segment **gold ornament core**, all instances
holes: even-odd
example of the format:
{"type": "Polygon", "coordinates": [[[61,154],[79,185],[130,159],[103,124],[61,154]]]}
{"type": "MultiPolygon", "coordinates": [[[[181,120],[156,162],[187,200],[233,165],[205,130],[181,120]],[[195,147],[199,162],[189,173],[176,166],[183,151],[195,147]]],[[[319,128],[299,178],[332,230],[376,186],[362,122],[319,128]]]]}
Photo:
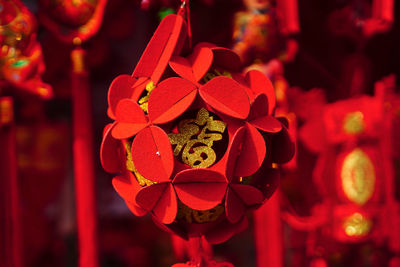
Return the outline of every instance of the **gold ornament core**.
{"type": "Polygon", "coordinates": [[[226,129],[226,123],[222,121],[216,120],[212,117],[206,109],[202,108],[198,111],[196,119],[184,119],[178,123],[178,133],[172,133],[168,134],[169,139],[174,148],[173,152],[175,157],[181,155],[182,162],[194,168],[206,168],[214,164],[217,157],[213,147],[214,142],[221,140],[226,129]]]}

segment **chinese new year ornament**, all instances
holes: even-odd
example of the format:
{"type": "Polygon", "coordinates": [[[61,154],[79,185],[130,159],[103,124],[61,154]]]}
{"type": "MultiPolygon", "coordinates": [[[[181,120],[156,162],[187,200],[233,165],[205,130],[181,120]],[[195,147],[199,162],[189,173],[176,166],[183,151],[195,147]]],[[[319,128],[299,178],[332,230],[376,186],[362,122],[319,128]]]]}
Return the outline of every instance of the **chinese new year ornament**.
{"type": "Polygon", "coordinates": [[[48,99],[52,97],[53,93],[51,87],[40,79],[45,69],[42,54],[42,50],[40,45],[36,38],[36,22],[31,12],[19,1],[13,1],[5,0],[0,3],[0,45],[1,49],[0,54],[0,86],[9,86],[38,96],[44,99],[48,99]]]}
{"type": "MultiPolygon", "coordinates": [[[[132,75],[121,75],[115,78],[110,87],[108,97],[108,116],[115,121],[105,128],[101,149],[101,160],[105,171],[118,174],[113,178],[113,186],[135,215],[140,216],[150,213],[155,223],[164,229],[189,240],[204,238],[211,243],[220,243],[246,228],[247,222],[245,211],[259,207],[276,189],[278,173],[273,164],[287,162],[293,156],[294,147],[288,136],[286,121],[275,118],[273,114],[275,98],[272,85],[266,76],[257,71],[251,71],[242,76],[240,58],[231,50],[208,43],[199,43],[189,52],[182,52],[187,34],[186,21],[179,15],[169,15],[163,19],[149,43],[132,75]]],[[[192,259],[186,266],[209,266],[211,262],[200,255],[192,259]]]]}

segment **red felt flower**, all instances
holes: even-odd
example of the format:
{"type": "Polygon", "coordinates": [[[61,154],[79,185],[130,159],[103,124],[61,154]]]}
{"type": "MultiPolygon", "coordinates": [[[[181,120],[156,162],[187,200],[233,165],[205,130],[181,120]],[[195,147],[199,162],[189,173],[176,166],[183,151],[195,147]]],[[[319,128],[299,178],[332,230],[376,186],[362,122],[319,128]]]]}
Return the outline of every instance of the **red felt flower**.
{"type": "Polygon", "coordinates": [[[207,210],[212,208],[221,203],[226,191],[227,183],[227,179],[221,173],[211,170],[198,168],[200,169],[190,169],[179,172],[174,179],[173,182],[174,187],[179,198],[184,204],[193,209],[200,210],[207,210]]]}
{"type": "MultiPolygon", "coordinates": [[[[177,203],[176,194],[170,179],[173,169],[173,158],[171,146],[163,147],[152,147],[153,144],[145,145],[143,143],[141,147],[147,149],[141,153],[132,154],[132,158],[133,162],[143,162],[149,166],[146,166],[146,170],[151,171],[152,175],[144,176],[146,177],[154,175],[151,180],[157,182],[140,189],[136,196],[136,201],[140,207],[152,213],[156,218],[156,219],[165,224],[172,223],[175,219],[177,212],[177,203]],[[154,153],[158,148],[161,151],[160,156],[158,161],[153,161],[153,158],[150,154],[154,153]],[[167,157],[163,159],[162,157],[167,157]]],[[[132,145],[132,149],[136,146],[135,142],[141,143],[146,141],[151,133],[152,132],[157,144],[160,138],[164,138],[164,136],[158,136],[163,130],[155,126],[151,126],[143,130],[134,140],[132,145]]]]}
{"type": "MultiPolygon", "coordinates": [[[[271,115],[269,115],[269,109],[268,111],[269,104],[267,96],[264,93],[260,93],[255,96],[250,108],[249,114],[245,121],[243,121],[241,125],[245,128],[242,139],[242,146],[241,151],[236,160],[236,166],[234,176],[243,177],[251,175],[259,169],[265,159],[267,148],[264,138],[260,132],[263,132],[269,134],[275,134],[281,131],[283,127],[281,122],[271,115]]],[[[229,125],[235,124],[235,122],[228,118],[225,118],[229,125]]],[[[266,144],[271,148],[271,144],[266,144]]]]}
{"type": "Polygon", "coordinates": [[[166,179],[165,181],[144,187],[139,191],[136,197],[136,202],[145,210],[151,212],[156,219],[162,223],[166,224],[170,224],[175,220],[177,212],[177,203],[176,194],[170,181],[166,179]]]}
{"type": "Polygon", "coordinates": [[[192,103],[196,96],[195,87],[189,82],[179,78],[169,78],[160,83],[153,91],[149,97],[148,106],[148,115],[146,116],[141,108],[134,100],[127,98],[120,100],[117,105],[115,110],[116,122],[111,131],[113,137],[117,139],[125,139],[137,135],[132,144],[132,154],[133,162],[137,170],[146,178],[156,182],[160,179],[164,179],[170,176],[173,168],[173,162],[171,145],[167,135],[162,129],[156,126],[173,120],[184,112],[192,103]]]}
{"type": "Polygon", "coordinates": [[[233,72],[239,72],[241,68],[241,62],[239,56],[233,51],[229,49],[222,47],[218,47],[213,44],[203,42],[198,44],[194,47],[193,52],[188,57],[174,56],[171,59],[169,63],[170,67],[179,75],[184,78],[195,83],[199,82],[211,68],[213,64],[214,65],[233,72]]]}
{"type": "MultiPolygon", "coordinates": [[[[248,128],[240,127],[234,136],[228,154],[226,165],[226,176],[229,182],[228,185],[225,198],[225,210],[226,216],[229,222],[236,223],[243,217],[247,208],[256,205],[260,204],[265,200],[263,193],[254,186],[239,183],[240,177],[234,175],[239,172],[237,170],[241,166],[237,163],[241,160],[240,156],[242,152],[247,150],[243,144],[246,142],[246,134],[248,134],[248,128]]],[[[251,157],[245,160],[252,160],[251,157]]]]}
{"type": "Polygon", "coordinates": [[[257,70],[251,70],[246,73],[243,83],[249,88],[251,93],[249,95],[250,98],[253,102],[256,95],[263,94],[267,95],[268,103],[267,109],[270,116],[273,112],[276,104],[275,91],[271,82],[263,73],[257,70]]]}
{"type": "Polygon", "coordinates": [[[136,178],[130,171],[126,171],[121,175],[113,178],[112,183],[114,188],[117,192],[125,201],[129,209],[137,216],[142,216],[148,213],[147,211],[141,207],[139,205],[136,201],[136,197],[141,188],[136,178]]]}
{"type": "Polygon", "coordinates": [[[187,32],[186,31],[185,22],[181,16],[173,15],[169,15],[163,19],[147,46],[140,59],[132,75],[121,75],[114,79],[114,80],[110,86],[108,94],[108,106],[109,104],[108,114],[112,119],[116,119],[116,109],[118,104],[122,99],[129,98],[137,101],[147,84],[151,81],[155,85],[157,85],[166,68],[171,57],[175,53],[179,53],[185,40],[187,32]]]}
{"type": "Polygon", "coordinates": [[[240,184],[237,177],[235,177],[238,159],[244,148],[243,143],[245,142],[246,128],[242,126],[234,136],[229,151],[224,175],[216,171],[205,169],[191,169],[182,171],[176,175],[173,181],[174,187],[179,198],[184,204],[193,209],[200,210],[207,210],[212,208],[221,203],[225,195],[225,209],[227,219],[232,223],[237,223],[243,216],[248,207],[262,203],[264,199],[263,193],[253,186],[240,184]]]}
{"type": "Polygon", "coordinates": [[[113,126],[114,128],[115,123],[109,124],[105,127],[102,141],[100,151],[100,155],[101,163],[103,167],[107,172],[112,173],[119,173],[126,169],[125,164],[125,154],[124,156],[125,151],[123,148],[122,143],[118,140],[112,137],[111,133],[113,126]]]}
{"type": "Polygon", "coordinates": [[[172,57],[169,63],[172,69],[179,75],[187,80],[192,82],[198,90],[201,97],[204,101],[214,109],[233,118],[244,119],[248,116],[250,108],[250,103],[245,88],[233,79],[224,76],[220,76],[213,78],[202,86],[199,82],[205,75],[213,64],[222,65],[237,72],[240,68],[240,59],[234,52],[228,49],[214,46],[206,43],[200,43],[193,49],[193,53],[187,57],[176,56],[172,57]]]}

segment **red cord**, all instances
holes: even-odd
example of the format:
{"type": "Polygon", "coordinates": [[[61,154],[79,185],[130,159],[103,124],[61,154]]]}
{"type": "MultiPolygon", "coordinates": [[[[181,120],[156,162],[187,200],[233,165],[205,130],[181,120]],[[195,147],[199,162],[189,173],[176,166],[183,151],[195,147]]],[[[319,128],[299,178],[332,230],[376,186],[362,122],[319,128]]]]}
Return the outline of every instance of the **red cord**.
{"type": "Polygon", "coordinates": [[[183,17],[186,15],[187,25],[187,30],[189,43],[189,47],[191,50],[192,46],[192,35],[191,28],[190,15],[189,0],[181,0],[181,5],[177,15],[179,15],[183,17]]]}

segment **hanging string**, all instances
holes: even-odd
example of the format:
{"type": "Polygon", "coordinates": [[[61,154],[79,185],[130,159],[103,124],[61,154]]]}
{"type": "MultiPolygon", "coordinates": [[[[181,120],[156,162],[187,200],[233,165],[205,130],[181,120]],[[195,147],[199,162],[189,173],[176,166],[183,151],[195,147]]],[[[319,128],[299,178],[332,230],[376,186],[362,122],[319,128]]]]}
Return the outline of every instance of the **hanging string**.
{"type": "Polygon", "coordinates": [[[192,38],[190,13],[189,2],[189,0],[181,0],[181,5],[177,14],[183,17],[186,15],[187,25],[187,31],[188,35],[189,47],[191,50],[192,46],[192,38]]]}

